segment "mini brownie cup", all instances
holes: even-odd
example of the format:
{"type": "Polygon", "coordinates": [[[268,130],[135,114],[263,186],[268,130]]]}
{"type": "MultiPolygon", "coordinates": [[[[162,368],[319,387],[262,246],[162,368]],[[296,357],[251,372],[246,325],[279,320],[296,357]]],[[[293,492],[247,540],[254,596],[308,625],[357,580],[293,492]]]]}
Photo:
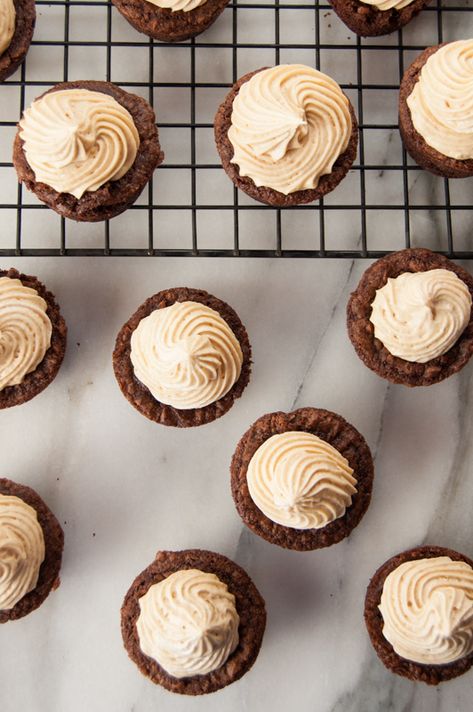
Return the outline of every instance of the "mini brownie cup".
{"type": "Polygon", "coordinates": [[[241,396],[250,379],[251,367],[251,348],[246,330],[235,311],[226,303],[203,290],[188,288],[174,288],[159,292],[146,300],[123,326],[118,334],[113,355],[113,365],[116,378],[123,394],[127,399],[142,415],[160,424],[178,427],[190,427],[207,424],[224,415],[231,407],[236,399],[241,396]],[[131,339],[141,320],[156,310],[171,306],[177,302],[186,302],[188,301],[202,304],[217,312],[228,325],[239,343],[243,356],[243,360],[239,378],[225,395],[216,401],[206,406],[198,408],[181,409],[162,403],[155,398],[147,387],[136,378],[131,358],[131,339]]]}
{"type": "Polygon", "coordinates": [[[167,8],[163,8],[145,0],[111,0],[117,9],[134,28],[152,38],[165,42],[180,42],[191,38],[203,32],[217,19],[230,0],[208,0],[203,4],[189,11],[173,11],[167,8]]]}
{"type": "Polygon", "coordinates": [[[255,533],[270,542],[285,548],[302,551],[308,551],[330,546],[346,538],[362,519],[370,503],[374,473],[373,463],[370,450],[363,436],[341,416],[326,410],[307,407],[288,413],[281,412],[269,413],[259,418],[248,430],[239,441],[231,462],[231,489],[237,510],[244,523],[255,533]],[[313,434],[333,447],[347,460],[356,480],[356,491],[344,515],[320,528],[304,529],[297,529],[279,524],[268,518],[258,507],[252,499],[248,486],[247,473],[250,462],[258,449],[270,438],[275,435],[295,431],[300,431],[313,434]]]}
{"type": "Polygon", "coordinates": [[[440,49],[451,43],[444,43],[426,49],[418,56],[405,72],[400,85],[399,102],[399,127],[404,146],[410,155],[419,166],[436,175],[449,178],[465,178],[473,175],[473,159],[460,160],[445,155],[429,145],[415,128],[412,119],[410,110],[407,101],[420,77],[421,71],[428,59],[440,49]]]}
{"type": "Polygon", "coordinates": [[[398,10],[394,8],[387,10],[380,10],[375,6],[354,0],[330,0],[331,5],[338,16],[353,32],[360,36],[364,37],[386,35],[398,30],[410,22],[432,0],[415,0],[410,4],[398,10]]]}
{"type": "Polygon", "coordinates": [[[0,478],[0,495],[17,497],[22,500],[36,511],[38,521],[43,532],[45,547],[45,557],[40,568],[38,581],[35,588],[24,596],[9,610],[0,610],[0,623],[4,623],[24,617],[41,605],[52,590],[57,589],[60,584],[59,574],[61,565],[64,542],[64,537],[62,529],[54,515],[36,492],[32,489],[26,486],[18,484],[6,478],[0,478]]]}
{"type": "Polygon", "coordinates": [[[34,371],[26,375],[20,384],[6,387],[0,391],[0,409],[12,407],[26,402],[33,398],[46,388],[55,379],[63,360],[66,348],[67,334],[67,328],[55,298],[36,277],[20,273],[15,269],[0,270],[0,278],[6,277],[20,280],[24,286],[34,289],[47,303],[47,309],[46,313],[52,325],[51,344],[43,359],[34,371]]]}
{"type": "Polygon", "coordinates": [[[452,347],[444,354],[424,363],[411,362],[393,355],[374,335],[374,327],[370,319],[373,301],[377,291],[387,284],[388,278],[395,278],[406,272],[416,273],[437,269],[449,270],[455,273],[465,284],[473,297],[473,278],[468,272],[445,257],[423,248],[412,248],[393,253],[377,261],[369,267],[363,275],[356,289],[351,295],[347,308],[347,324],[349,336],[358,355],[368,368],[390,381],[412,387],[433,385],[460,371],[473,355],[473,315],[466,328],[452,347]]]}
{"type": "Polygon", "coordinates": [[[260,650],[266,623],[265,603],[251,579],[241,567],[223,555],[209,551],[196,549],[180,551],[159,551],[153,563],[137,576],[126,595],[121,610],[121,627],[124,644],[130,658],[151,681],[164,687],[171,692],[190,695],[198,695],[210,693],[220,689],[239,679],[252,667],[260,650]],[[159,583],[171,575],[186,569],[195,569],[216,575],[234,597],[239,620],[238,632],[239,638],[238,644],[222,666],[206,674],[178,678],[169,674],[152,658],[142,652],[137,627],[137,622],[140,615],[140,606],[139,601],[153,585],[159,583]]]}
{"type": "Polygon", "coordinates": [[[135,159],[130,169],[119,180],[109,181],[93,192],[86,191],[80,199],[68,193],[59,192],[47,184],[36,181],[34,172],[28,163],[24,149],[24,142],[20,136],[20,127],[15,138],[13,152],[13,162],[20,181],[42,201],[62,216],[78,221],[95,222],[112,218],[123,212],[133,204],[151,178],[156,167],[162,163],[164,155],[160,147],[153,108],[143,98],[125,91],[110,82],[94,81],[76,81],[60,83],[39,97],[36,101],[51,93],[65,90],[84,89],[109,95],[130,113],[137,130],[140,142],[135,159]]]}
{"type": "Polygon", "coordinates": [[[356,157],[358,141],[358,126],[354,110],[350,102],[348,104],[352,125],[352,131],[348,146],[335,162],[331,173],[320,177],[317,188],[301,190],[286,195],[269,187],[258,187],[249,176],[240,176],[239,166],[231,161],[234,155],[234,148],[228,136],[228,132],[232,124],[233,103],[242,85],[259,72],[264,71],[268,67],[263,67],[240,78],[229,92],[217,111],[214,122],[214,130],[216,145],[224,170],[238,188],[257,201],[276,207],[288,207],[312,202],[321,198],[336,187],[348,172],[356,157]]]}
{"type": "Polygon", "coordinates": [[[364,618],[371,642],[379,658],[390,671],[411,680],[424,682],[431,685],[435,685],[461,675],[470,669],[473,663],[473,653],[448,664],[423,664],[412,661],[398,655],[383,634],[384,621],[379,608],[384,584],[388,575],[401,565],[414,560],[441,557],[448,557],[454,561],[461,561],[473,567],[473,561],[467,557],[451,549],[434,546],[421,546],[403,552],[392,557],[379,568],[370,580],[365,599],[364,618]]]}
{"type": "Polygon", "coordinates": [[[0,81],[3,81],[14,73],[18,67],[24,60],[30,46],[34,30],[36,18],[35,4],[34,0],[13,0],[16,15],[15,20],[15,28],[13,36],[9,45],[0,56],[0,81]]]}

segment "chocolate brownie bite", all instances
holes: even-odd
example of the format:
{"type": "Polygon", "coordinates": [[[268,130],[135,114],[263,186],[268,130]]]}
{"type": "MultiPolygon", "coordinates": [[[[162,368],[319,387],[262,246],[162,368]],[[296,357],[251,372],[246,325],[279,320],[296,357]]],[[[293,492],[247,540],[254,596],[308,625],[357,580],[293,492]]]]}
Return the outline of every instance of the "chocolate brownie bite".
{"type": "Polygon", "coordinates": [[[175,288],[162,291],[149,298],[124,325],[117,336],[113,359],[114,372],[122,392],[130,403],[142,414],[160,424],[181,427],[189,427],[206,424],[224,415],[242,394],[249,381],[251,369],[251,349],[246,330],[235,311],[226,303],[202,290],[187,288],[175,288]]]}
{"type": "Polygon", "coordinates": [[[236,507],[244,523],[255,533],[270,542],[289,549],[307,551],[330,546],[348,536],[361,520],[370,503],[374,471],[370,450],[363,436],[341,416],[329,411],[313,408],[302,408],[290,413],[277,412],[264,415],[252,425],[239,441],[231,462],[231,488],[236,507]]]}
{"type": "Polygon", "coordinates": [[[40,199],[59,214],[77,221],[94,222],[112,218],[124,211],[134,203],[164,157],[160,147],[153,109],[143,98],[125,91],[109,82],[93,81],[76,81],[60,83],[38,98],[23,114],[14,143],[13,160],[19,180],[40,199]]]}
{"type": "Polygon", "coordinates": [[[33,489],[4,478],[0,478],[0,623],[4,623],[24,617],[40,606],[52,590],[56,589],[60,584],[59,573],[61,565],[64,542],[63,532],[56,518],[44,502],[33,489]]]}
{"type": "Polygon", "coordinates": [[[257,201],[277,207],[286,207],[315,201],[334,189],[348,172],[356,157],[358,140],[358,127],[353,107],[336,82],[326,75],[306,65],[291,64],[259,69],[240,78],[218,109],[214,123],[215,141],[224,169],[235,185],[257,201]]]}
{"type": "Polygon", "coordinates": [[[67,328],[54,296],[36,277],[23,274],[12,268],[8,270],[0,270],[0,410],[24,403],[37,395],[53,381],[57,374],[64,358],[67,336],[67,328]]]}
{"type": "Polygon", "coordinates": [[[230,0],[112,0],[113,4],[125,18],[134,28],[150,37],[165,42],[180,42],[191,38],[201,33],[214,23],[230,0]]]}
{"type": "Polygon", "coordinates": [[[266,623],[265,603],[251,579],[241,567],[221,554],[197,549],[180,551],[160,551],[152,564],[139,574],[126,594],[121,611],[121,627],[124,644],[130,658],[145,676],[172,692],[190,695],[199,695],[214,692],[241,678],[252,667],[260,650],[266,623]]]}
{"type": "Polygon", "coordinates": [[[390,671],[414,681],[421,681],[433,686],[467,672],[473,663],[473,561],[462,554],[450,549],[436,546],[422,546],[405,551],[392,557],[379,568],[371,579],[366,594],[364,616],[371,642],[379,658],[390,671]]]}
{"type": "Polygon", "coordinates": [[[23,61],[29,49],[35,27],[36,13],[34,0],[0,0],[0,82],[12,75],[23,61]]]}
{"type": "Polygon", "coordinates": [[[331,5],[338,16],[353,32],[362,37],[379,36],[389,34],[398,30],[407,24],[429,4],[431,0],[367,0],[363,2],[356,0],[330,0],[331,5]]]}
{"type": "Polygon", "coordinates": [[[473,38],[438,45],[425,49],[407,69],[401,81],[399,99],[399,126],[405,148],[418,165],[436,175],[451,178],[465,178],[473,175],[473,104],[471,98],[471,87],[473,83],[473,38]]]}
{"type": "Polygon", "coordinates": [[[347,310],[347,324],[349,336],[360,359],[372,370],[389,381],[413,387],[433,385],[456,373],[464,367],[473,354],[473,317],[472,313],[473,279],[468,272],[445,257],[423,248],[401,250],[377,261],[367,269],[349,300],[347,310]]]}

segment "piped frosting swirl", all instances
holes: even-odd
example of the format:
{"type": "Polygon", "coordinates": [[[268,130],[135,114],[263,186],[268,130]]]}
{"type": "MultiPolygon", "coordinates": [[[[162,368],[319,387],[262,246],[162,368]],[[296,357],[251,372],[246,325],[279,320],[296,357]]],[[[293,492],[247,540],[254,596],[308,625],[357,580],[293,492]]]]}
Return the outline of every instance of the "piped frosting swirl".
{"type": "Polygon", "coordinates": [[[395,278],[388,278],[387,283],[377,291],[373,302],[370,320],[373,324],[375,337],[380,340],[390,353],[407,361],[420,363],[424,363],[444,354],[452,347],[464,331],[470,320],[472,300],[468,287],[454,272],[443,268],[414,273],[406,272],[395,278]]]}
{"type": "Polygon", "coordinates": [[[10,45],[15,32],[16,18],[16,12],[13,0],[0,0],[0,57],[10,45]]]}
{"type": "Polygon", "coordinates": [[[84,89],[67,89],[50,92],[36,101],[25,111],[20,123],[20,136],[24,143],[23,148],[28,162],[35,174],[36,181],[44,183],[60,193],[68,193],[79,199],[87,192],[94,192],[109,181],[115,181],[124,176],[134,163],[140,142],[139,135],[131,114],[112,97],[101,92],[84,89]]]}
{"type": "Polygon", "coordinates": [[[362,5],[368,5],[373,7],[377,10],[381,11],[385,11],[394,9],[396,10],[400,10],[414,2],[414,0],[361,0],[362,5]]]}
{"type": "Polygon", "coordinates": [[[407,99],[407,104],[410,110],[412,122],[416,130],[424,139],[427,144],[447,157],[459,160],[473,159],[473,38],[449,43],[440,48],[428,58],[421,70],[420,75],[407,99]]]}
{"type": "Polygon", "coordinates": [[[234,149],[233,163],[238,164],[240,176],[249,176],[258,187],[268,187],[287,195],[300,190],[316,188],[322,176],[331,173],[334,163],[347,148],[352,130],[352,124],[348,100],[334,80],[317,70],[303,64],[280,65],[258,72],[242,85],[234,101],[228,137],[234,149]]]}
{"type": "Polygon", "coordinates": [[[271,436],[256,451],[250,461],[247,472],[247,479],[250,495],[257,506],[268,518],[279,524],[298,529],[318,529],[343,516],[356,491],[356,480],[353,476],[353,471],[345,457],[327,442],[310,433],[299,431],[290,431],[271,436]]]}
{"type": "Polygon", "coordinates": [[[448,555],[434,558],[420,559],[403,563],[386,577],[379,607],[384,622],[383,635],[391,644],[397,654],[404,658],[421,664],[444,665],[455,661],[473,652],[473,569],[464,561],[453,561],[448,555]]]}
{"type": "Polygon", "coordinates": [[[193,569],[187,569],[173,573],[162,581],[151,586],[145,595],[139,599],[140,614],[136,623],[141,651],[156,661],[166,672],[177,678],[207,674],[221,667],[238,645],[239,618],[236,608],[234,595],[229,592],[227,586],[215,574],[193,569]]]}
{"type": "Polygon", "coordinates": [[[11,610],[24,596],[35,588],[38,580],[40,567],[45,557],[45,548],[43,531],[38,521],[36,511],[19,497],[0,494],[0,610],[11,610]]]}
{"type": "Polygon", "coordinates": [[[175,303],[171,306],[156,310],[141,320],[131,338],[131,351],[130,356],[135,375],[159,402],[181,409],[188,409],[204,407],[220,399],[229,391],[239,378],[243,361],[243,354],[238,340],[230,327],[218,312],[200,303],[188,301],[175,303]]]}
{"type": "Polygon", "coordinates": [[[27,374],[35,370],[42,361],[51,343],[52,325],[47,313],[47,303],[34,289],[24,286],[18,278],[0,277],[0,392],[7,387],[21,384],[27,374]]]}
{"type": "Polygon", "coordinates": [[[208,0],[147,0],[152,4],[158,7],[165,9],[169,9],[173,12],[181,11],[185,12],[189,12],[206,3],[208,0]]]}

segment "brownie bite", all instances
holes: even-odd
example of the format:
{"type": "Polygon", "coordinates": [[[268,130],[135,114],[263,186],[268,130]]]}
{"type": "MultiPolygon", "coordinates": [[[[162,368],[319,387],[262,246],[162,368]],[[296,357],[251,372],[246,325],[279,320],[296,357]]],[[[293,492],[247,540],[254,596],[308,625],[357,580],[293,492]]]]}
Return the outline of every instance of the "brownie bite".
{"type": "Polygon", "coordinates": [[[473,82],[473,39],[445,43],[427,48],[412,63],[406,71],[401,81],[399,99],[399,127],[405,148],[418,165],[436,175],[451,178],[462,178],[473,176],[473,107],[471,103],[471,86],[473,82]]]}
{"type": "Polygon", "coordinates": [[[30,108],[26,109],[20,122],[14,143],[13,160],[19,180],[40,199],[59,214],[77,221],[94,222],[112,218],[124,211],[134,203],[164,157],[160,147],[153,109],[143,98],[125,91],[110,82],[92,81],[73,81],[59,84],[35,100],[30,108]]]}
{"type": "Polygon", "coordinates": [[[293,64],[259,69],[240,78],[219,107],[214,122],[215,141],[224,169],[235,185],[257,201],[277,207],[286,207],[315,201],[334,189],[348,172],[356,157],[358,140],[358,127],[353,107],[336,82],[326,75],[308,66],[293,64]],[[327,107],[335,105],[337,110],[329,111],[327,107]]]}
{"type": "Polygon", "coordinates": [[[454,678],[468,671],[473,662],[473,561],[462,554],[450,549],[436,546],[420,546],[393,556],[378,569],[370,581],[366,594],[364,616],[371,642],[379,658],[390,671],[414,681],[419,681],[432,685],[454,678]]]}
{"type": "Polygon", "coordinates": [[[0,82],[12,75],[23,61],[28,51],[33,35],[36,19],[35,0],[0,0],[0,82]]]}
{"type": "Polygon", "coordinates": [[[329,0],[332,7],[341,20],[356,34],[363,37],[386,35],[396,31],[410,22],[432,0],[371,0],[367,2],[361,2],[357,0],[329,0]]]}
{"type": "Polygon", "coordinates": [[[62,363],[66,348],[67,328],[54,295],[34,276],[23,274],[12,268],[8,270],[0,270],[0,333],[2,348],[0,348],[0,410],[21,404],[36,396],[54,380],[62,363]]]}
{"type": "Polygon", "coordinates": [[[130,658],[144,675],[171,692],[190,695],[199,695],[214,692],[239,679],[251,668],[260,650],[266,623],[265,603],[251,579],[242,568],[226,557],[214,552],[196,549],[180,551],[160,551],[152,564],[139,574],[126,594],[121,611],[121,627],[124,644],[130,658]]]}
{"type": "Polygon", "coordinates": [[[371,497],[374,469],[370,450],[363,436],[341,416],[329,411],[313,408],[302,408],[290,413],[277,412],[264,415],[252,425],[239,441],[231,462],[231,488],[236,507],[244,523],[255,533],[270,542],[289,549],[307,551],[329,546],[342,540],[356,527],[367,510],[371,497]]]}
{"type": "Polygon", "coordinates": [[[58,587],[64,540],[63,532],[56,518],[44,502],[33,489],[4,478],[0,478],[0,623],[4,623],[24,617],[40,606],[52,590],[58,587]]]}
{"type": "Polygon", "coordinates": [[[349,336],[360,359],[372,370],[389,381],[413,387],[435,384],[456,373],[464,367],[473,354],[473,317],[471,308],[473,293],[473,278],[467,271],[444,256],[423,248],[413,248],[393,253],[375,262],[364,273],[356,289],[351,295],[347,309],[347,324],[349,336]]]}

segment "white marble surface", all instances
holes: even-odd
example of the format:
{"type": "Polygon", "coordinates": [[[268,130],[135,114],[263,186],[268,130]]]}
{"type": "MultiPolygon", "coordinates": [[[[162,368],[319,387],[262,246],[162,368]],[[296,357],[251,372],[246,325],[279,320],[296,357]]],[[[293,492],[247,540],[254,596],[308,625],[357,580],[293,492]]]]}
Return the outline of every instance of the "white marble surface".
{"type": "Polygon", "coordinates": [[[464,712],[471,708],[472,673],[434,689],[397,678],[386,671],[370,647],[362,616],[364,591],[371,574],[386,558],[405,548],[426,542],[454,547],[471,556],[472,464],[473,366],[441,385],[419,390],[390,386],[366,369],[355,355],[345,331],[345,303],[366,264],[346,261],[307,261],[108,259],[25,259],[12,260],[12,265],[40,276],[58,296],[70,329],[66,361],[55,382],[31,403],[0,413],[1,474],[36,487],[64,524],[66,540],[61,587],[31,616],[0,627],[0,707],[3,712],[172,712],[194,710],[226,712],[343,712],[412,711],[464,712]],[[207,547],[231,556],[248,570],[267,602],[268,622],[262,649],[255,666],[242,680],[209,697],[190,699],[172,695],[148,682],[127,658],[120,637],[119,612],[122,598],[134,576],[151,561],[157,548],[207,547]],[[304,405],[324,406],[345,415],[366,437],[375,455],[376,472],[373,499],[365,518],[349,539],[329,549],[311,553],[286,552],[259,539],[243,527],[233,505],[229,485],[229,460],[237,441],[249,424],[262,413],[304,405]],[[247,326],[254,350],[254,376],[242,398],[222,420],[201,428],[183,431],[159,427],[140,416],[121,395],[112,372],[111,353],[117,330],[139,303],[156,290],[177,284],[202,287],[232,303],[247,326]]]}

